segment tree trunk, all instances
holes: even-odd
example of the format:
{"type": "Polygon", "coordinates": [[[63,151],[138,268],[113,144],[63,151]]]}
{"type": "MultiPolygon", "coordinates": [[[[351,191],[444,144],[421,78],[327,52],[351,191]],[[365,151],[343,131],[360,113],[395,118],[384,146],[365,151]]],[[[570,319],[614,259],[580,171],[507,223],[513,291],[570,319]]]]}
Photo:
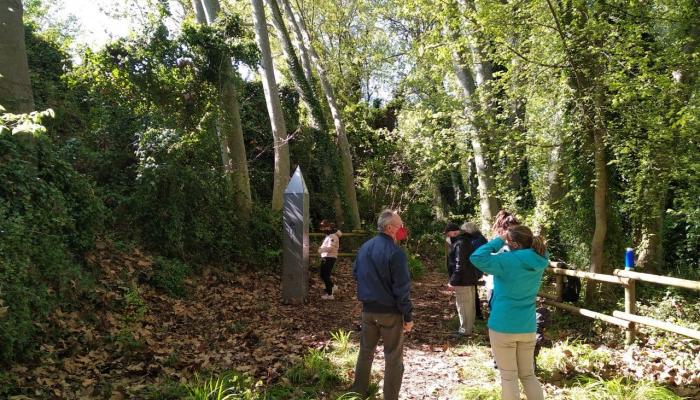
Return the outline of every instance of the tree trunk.
{"type": "Polygon", "coordinates": [[[205,10],[200,0],[192,0],[192,6],[195,13],[195,20],[196,20],[198,24],[206,25],[207,23],[206,15],[205,10]]]}
{"type": "MultiPolygon", "coordinates": [[[[486,58],[480,39],[475,33],[475,28],[465,15],[470,11],[474,11],[475,6],[472,0],[459,0],[457,9],[461,24],[465,24],[468,32],[468,40],[473,68],[468,67],[466,59],[456,48],[452,50],[453,64],[458,81],[464,94],[465,116],[469,122],[467,127],[470,132],[470,139],[472,146],[476,171],[478,182],[482,232],[489,233],[492,222],[498,211],[498,201],[495,195],[495,186],[493,172],[486,155],[484,125],[477,118],[480,111],[490,110],[488,85],[493,78],[491,61],[486,58]]],[[[446,25],[446,31],[450,37],[457,39],[457,34],[446,25]]]]}
{"type": "Polygon", "coordinates": [[[641,242],[639,246],[639,251],[637,263],[637,267],[644,272],[654,274],[658,274],[663,266],[663,249],[662,242],[663,226],[666,197],[666,185],[660,185],[662,192],[658,201],[651,211],[652,217],[644,219],[641,229],[641,242]]]}
{"type": "MultiPolygon", "coordinates": [[[[544,236],[548,233],[546,228],[556,221],[552,220],[555,216],[554,211],[563,195],[562,182],[562,153],[563,147],[560,138],[555,134],[551,141],[551,150],[549,154],[546,173],[546,177],[542,184],[546,184],[547,188],[544,196],[537,199],[537,206],[535,212],[535,221],[537,221],[535,228],[536,233],[544,236]]],[[[557,113],[554,119],[550,123],[554,132],[558,132],[561,126],[561,113],[557,113]]],[[[530,175],[537,175],[537,172],[530,175]]]]}
{"type": "Polygon", "coordinates": [[[450,171],[451,184],[453,191],[454,196],[455,204],[458,208],[461,208],[462,202],[464,196],[463,192],[460,178],[459,171],[455,170],[450,171]]]}
{"type": "Polygon", "coordinates": [[[25,44],[25,35],[23,21],[23,6],[21,0],[0,0],[0,26],[2,30],[0,37],[0,105],[4,106],[7,111],[13,113],[28,113],[34,111],[34,104],[25,44]]]}
{"type": "Polygon", "coordinates": [[[287,133],[274,72],[274,67],[270,47],[265,12],[262,0],[251,0],[252,4],[255,23],[256,39],[261,52],[261,63],[260,70],[268,112],[270,118],[274,144],[274,178],[272,202],[272,209],[279,212],[282,208],[284,191],[290,176],[290,165],[287,133]]]}
{"type": "Polygon", "coordinates": [[[217,16],[220,9],[219,0],[200,0],[201,2],[200,8],[195,6],[195,10],[203,9],[204,13],[204,16],[208,24],[211,25],[215,21],[217,16]]]}
{"type": "Polygon", "coordinates": [[[433,212],[437,220],[441,221],[445,220],[446,216],[445,207],[445,203],[441,192],[439,183],[433,181],[432,185],[433,197],[433,212]]]}
{"type": "MultiPolygon", "coordinates": [[[[599,273],[604,273],[605,259],[604,255],[605,245],[605,240],[607,232],[607,196],[608,188],[607,165],[605,153],[605,129],[600,118],[595,111],[588,107],[584,107],[584,118],[590,123],[589,128],[592,133],[593,138],[594,160],[594,204],[595,226],[593,236],[591,243],[591,259],[590,272],[599,273]]],[[[598,285],[594,280],[588,280],[586,287],[586,295],[585,302],[588,306],[593,303],[598,285]]],[[[579,99],[585,104],[587,99],[579,99]]]]}
{"type": "Polygon", "coordinates": [[[329,131],[327,122],[326,122],[321,104],[313,91],[310,81],[308,81],[305,75],[284,22],[282,15],[276,0],[266,0],[271,10],[273,24],[275,27],[286,59],[288,63],[294,85],[302,100],[305,103],[311,114],[313,127],[319,130],[325,134],[329,131]]]}
{"type": "Polygon", "coordinates": [[[226,172],[230,177],[232,183],[234,200],[238,210],[244,221],[249,221],[252,211],[252,199],[250,187],[249,174],[240,114],[240,109],[234,84],[234,74],[232,65],[228,60],[221,67],[219,74],[220,84],[219,90],[221,94],[221,108],[223,112],[219,119],[223,125],[222,133],[225,140],[220,139],[220,143],[226,143],[228,147],[222,154],[226,153],[230,155],[225,166],[226,172]]]}
{"type": "MultiPolygon", "coordinates": [[[[242,221],[249,221],[252,211],[252,199],[250,187],[250,181],[243,132],[240,117],[240,108],[235,87],[233,67],[227,57],[225,62],[221,65],[218,72],[219,110],[217,122],[217,134],[220,146],[222,162],[225,175],[231,187],[233,199],[242,221]]],[[[192,0],[195,16],[198,23],[212,24],[216,19],[219,8],[218,0],[192,0]]]]}
{"type": "MultiPolygon", "coordinates": [[[[327,78],[326,72],[321,60],[314,48],[303,18],[299,18],[299,24],[302,35],[317,73],[333,119],[337,137],[337,143],[342,164],[342,169],[345,194],[350,213],[351,224],[354,229],[359,229],[361,225],[357,200],[354,178],[354,170],[350,146],[347,137],[344,122],[341,115],[332,86],[327,78]]],[[[293,14],[289,12],[289,18],[294,18],[293,14]]]]}
{"type": "MultiPolygon", "coordinates": [[[[529,164],[527,159],[528,157],[525,141],[521,139],[527,136],[527,129],[525,125],[526,111],[526,97],[513,96],[509,98],[509,115],[508,120],[509,126],[517,136],[511,143],[510,159],[508,165],[510,170],[508,175],[510,188],[517,198],[524,199],[527,195],[528,190],[521,174],[529,164]]],[[[517,57],[512,57],[509,68],[514,76],[510,84],[511,92],[516,94],[516,88],[524,84],[517,77],[519,76],[518,72],[522,70],[520,59],[517,57]]],[[[512,46],[516,47],[515,40],[510,40],[512,46]]]]}
{"type": "Polygon", "coordinates": [[[478,182],[479,197],[481,218],[481,231],[485,233],[489,232],[492,222],[498,211],[498,207],[497,200],[493,194],[495,191],[495,187],[492,170],[486,160],[482,145],[482,140],[480,130],[473,120],[473,116],[478,112],[478,103],[473,101],[476,95],[476,86],[470,70],[462,64],[460,55],[455,51],[453,54],[455,72],[461,87],[464,93],[465,111],[465,115],[468,121],[467,129],[471,132],[470,139],[474,155],[474,160],[478,182]]]}
{"type": "Polygon", "coordinates": [[[295,43],[299,51],[302,66],[306,79],[313,88],[314,84],[312,71],[312,67],[308,52],[308,49],[304,42],[304,39],[291,7],[288,0],[280,0],[283,6],[284,11],[295,35],[295,43]]]}
{"type": "MultiPolygon", "coordinates": [[[[587,139],[593,144],[594,160],[594,203],[595,225],[593,237],[591,243],[591,259],[590,272],[599,273],[603,272],[604,262],[604,246],[607,229],[607,165],[605,153],[605,138],[607,134],[606,127],[600,110],[603,103],[603,95],[600,88],[596,85],[595,77],[601,73],[596,55],[586,53],[587,47],[580,44],[573,50],[568,47],[567,35],[556,12],[551,0],[546,0],[564,49],[566,59],[570,67],[570,75],[569,84],[575,91],[575,100],[579,103],[583,119],[592,139],[587,139]]],[[[597,284],[592,280],[587,281],[585,302],[588,306],[594,301],[597,284]]],[[[582,12],[583,18],[593,18],[588,13],[582,12]]],[[[577,21],[584,24],[588,21],[577,21]]]]}
{"type": "Polygon", "coordinates": [[[604,244],[607,231],[607,182],[608,184],[605,153],[604,134],[601,130],[597,129],[594,132],[594,157],[595,179],[594,202],[595,224],[595,228],[591,245],[591,263],[590,272],[599,273],[603,272],[604,260],[604,244]]]}

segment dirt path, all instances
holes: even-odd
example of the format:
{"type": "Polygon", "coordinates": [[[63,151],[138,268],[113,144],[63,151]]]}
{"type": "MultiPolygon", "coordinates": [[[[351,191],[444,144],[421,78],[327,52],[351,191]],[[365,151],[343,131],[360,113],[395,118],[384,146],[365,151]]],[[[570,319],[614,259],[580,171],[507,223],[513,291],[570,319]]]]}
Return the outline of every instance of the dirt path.
{"type": "MultiPolygon", "coordinates": [[[[454,299],[452,293],[445,289],[445,277],[442,273],[429,272],[419,281],[413,283],[412,298],[414,305],[414,330],[407,338],[405,346],[404,363],[405,370],[403,383],[400,395],[400,399],[456,399],[454,392],[461,384],[480,384],[472,379],[490,375],[491,366],[484,323],[480,322],[473,337],[461,339],[451,338],[450,333],[456,329],[454,299]],[[475,375],[474,369],[479,370],[475,375]]],[[[359,319],[361,306],[355,297],[355,285],[350,273],[350,266],[346,263],[342,263],[334,274],[340,283],[344,294],[329,306],[339,309],[349,309],[348,304],[352,304],[354,322],[359,319]]],[[[382,347],[378,346],[373,371],[381,377],[384,366],[382,347]]],[[[321,288],[320,284],[316,284],[312,290],[317,290],[320,297],[321,288]]],[[[326,325],[326,329],[333,330],[332,321],[324,321],[332,325],[326,325]]],[[[311,307],[319,303],[312,298],[311,307]]]]}

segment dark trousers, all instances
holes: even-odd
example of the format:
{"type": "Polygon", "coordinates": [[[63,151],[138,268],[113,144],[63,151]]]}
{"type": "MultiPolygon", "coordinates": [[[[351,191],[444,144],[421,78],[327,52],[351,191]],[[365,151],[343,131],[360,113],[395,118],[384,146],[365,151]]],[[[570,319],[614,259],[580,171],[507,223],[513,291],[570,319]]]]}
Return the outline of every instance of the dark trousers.
{"type": "Polygon", "coordinates": [[[336,258],[330,257],[323,257],[321,263],[320,272],[320,276],[323,281],[325,285],[325,290],[328,295],[332,294],[333,281],[332,283],[331,276],[332,270],[336,261],[336,258]]]}
{"type": "Polygon", "coordinates": [[[399,395],[404,369],[402,358],[403,354],[403,316],[398,314],[372,313],[362,312],[362,326],[360,342],[360,346],[355,373],[355,379],[351,390],[362,395],[367,395],[372,364],[376,347],[381,337],[384,347],[385,365],[383,395],[384,400],[397,400],[399,395]]]}
{"type": "Polygon", "coordinates": [[[483,316],[481,306],[481,302],[479,297],[478,286],[475,286],[475,310],[475,314],[478,319],[483,319],[483,316]]]}

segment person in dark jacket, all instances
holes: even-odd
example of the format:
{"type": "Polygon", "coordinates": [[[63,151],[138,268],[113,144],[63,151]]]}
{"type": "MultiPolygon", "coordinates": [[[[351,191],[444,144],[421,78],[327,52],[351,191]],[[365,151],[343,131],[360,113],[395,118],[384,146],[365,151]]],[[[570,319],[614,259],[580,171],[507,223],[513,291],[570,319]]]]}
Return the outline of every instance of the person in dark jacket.
{"type": "Polygon", "coordinates": [[[449,238],[451,243],[447,261],[447,266],[449,279],[448,287],[455,292],[456,304],[460,322],[460,326],[455,335],[460,336],[472,334],[475,320],[475,290],[479,277],[479,272],[468,259],[473,251],[470,238],[466,233],[461,231],[458,225],[449,222],[444,231],[445,235],[449,238]]]}
{"type": "MultiPolygon", "coordinates": [[[[481,232],[477,224],[468,220],[461,226],[461,230],[467,234],[471,245],[474,251],[482,245],[488,242],[481,232]]],[[[475,305],[476,319],[484,320],[478,288],[475,284],[474,292],[475,296],[474,305],[475,305]]],[[[478,273],[477,281],[482,279],[483,276],[483,272],[477,269],[478,273]]]]}
{"type": "Polygon", "coordinates": [[[412,312],[413,307],[410,297],[411,283],[406,253],[395,243],[398,233],[403,231],[403,224],[399,215],[391,210],[383,210],[378,217],[378,235],[363,244],[358,251],[353,267],[353,275],[357,283],[357,295],[363,306],[360,345],[352,391],[366,396],[369,388],[370,373],[376,347],[381,337],[384,346],[385,366],[383,396],[385,400],[398,400],[404,369],[402,360],[404,331],[409,333],[413,327],[412,312]]]}

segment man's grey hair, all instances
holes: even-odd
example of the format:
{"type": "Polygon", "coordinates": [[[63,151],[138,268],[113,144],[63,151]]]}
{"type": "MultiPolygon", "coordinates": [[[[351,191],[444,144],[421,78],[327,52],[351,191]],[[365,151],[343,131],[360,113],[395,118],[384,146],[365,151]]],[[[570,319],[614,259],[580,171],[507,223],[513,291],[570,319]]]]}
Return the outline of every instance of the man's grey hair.
{"type": "Polygon", "coordinates": [[[465,232],[469,234],[473,234],[479,232],[479,228],[477,224],[473,222],[469,221],[468,221],[464,223],[463,224],[460,229],[465,232]]]}
{"type": "Polygon", "coordinates": [[[379,232],[384,232],[387,226],[389,225],[396,214],[396,212],[392,210],[388,209],[386,209],[379,213],[377,223],[377,227],[379,232]]]}

